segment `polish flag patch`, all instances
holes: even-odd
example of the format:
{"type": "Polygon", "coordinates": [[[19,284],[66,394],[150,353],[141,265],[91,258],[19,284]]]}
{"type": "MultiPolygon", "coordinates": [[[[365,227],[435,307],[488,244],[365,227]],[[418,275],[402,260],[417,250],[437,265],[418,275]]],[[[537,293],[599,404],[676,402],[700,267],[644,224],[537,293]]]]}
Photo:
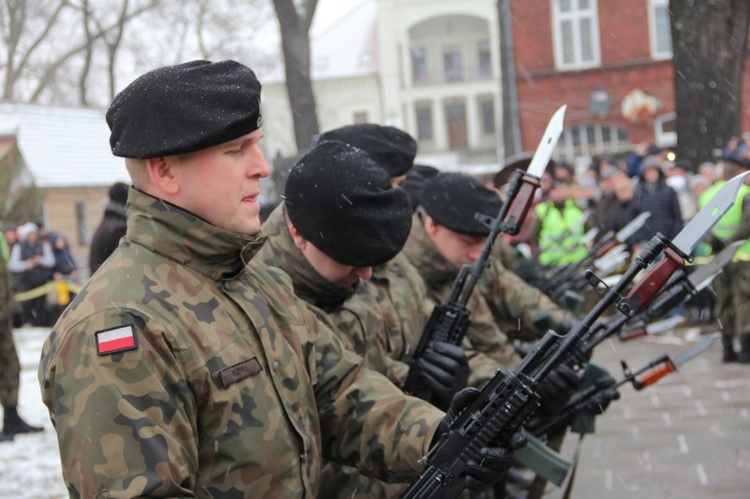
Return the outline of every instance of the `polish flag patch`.
{"type": "Polygon", "coordinates": [[[108,355],[120,352],[136,349],[137,345],[135,330],[133,325],[119,326],[112,329],[101,331],[95,333],[97,345],[97,352],[99,356],[108,355]]]}

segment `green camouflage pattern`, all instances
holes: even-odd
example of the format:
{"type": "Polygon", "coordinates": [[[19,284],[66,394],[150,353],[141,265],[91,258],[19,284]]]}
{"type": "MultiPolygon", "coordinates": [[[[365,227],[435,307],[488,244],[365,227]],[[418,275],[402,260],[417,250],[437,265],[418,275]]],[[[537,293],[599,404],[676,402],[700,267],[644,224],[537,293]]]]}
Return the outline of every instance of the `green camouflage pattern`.
{"type": "MultiPolygon", "coordinates": [[[[332,284],[315,271],[294,243],[288,229],[282,206],[275,209],[265,223],[264,229],[269,239],[256,257],[268,264],[277,266],[291,276],[295,291],[322,320],[335,323],[334,329],[346,347],[364,358],[366,366],[385,375],[398,387],[405,381],[414,351],[435,303],[428,296],[426,285],[417,271],[404,255],[398,255],[386,264],[374,267],[372,279],[359,281],[354,287],[346,288],[332,284]]],[[[324,468],[320,496],[347,498],[351,497],[390,498],[400,497],[409,484],[390,484],[364,476],[355,468],[328,462],[324,468]]],[[[469,382],[474,386],[482,386],[498,369],[498,363],[470,349],[467,353],[472,372],[469,382]]],[[[466,348],[472,348],[467,339],[466,348]]]]}
{"type": "MultiPolygon", "coordinates": [[[[436,302],[444,302],[448,297],[458,271],[456,266],[447,261],[438,251],[425,231],[418,212],[413,222],[411,231],[403,252],[418,271],[427,285],[431,298],[436,302]]],[[[499,363],[501,368],[512,369],[520,362],[520,357],[504,333],[495,322],[491,308],[476,287],[466,305],[471,313],[471,323],[466,336],[475,350],[484,354],[499,363]]]]}
{"type": "Polygon", "coordinates": [[[529,284],[513,272],[507,269],[499,260],[495,258],[493,252],[488,266],[483,273],[477,287],[487,303],[497,324],[510,340],[533,341],[542,337],[547,332],[536,327],[532,319],[535,315],[546,312],[558,323],[564,321],[575,323],[576,318],[568,311],[559,306],[551,299],[537,288],[529,284]]]}
{"type": "Polygon", "coordinates": [[[18,403],[20,380],[20,363],[15,346],[12,329],[12,318],[15,308],[15,303],[11,286],[7,262],[4,256],[0,254],[0,402],[5,407],[16,407],[18,403]]]}
{"type": "Polygon", "coordinates": [[[293,293],[289,276],[252,258],[266,237],[227,233],[176,207],[130,188],[127,233],[117,250],[80,292],[55,325],[44,346],[38,373],[42,396],[58,435],[63,474],[71,497],[300,497],[317,495],[324,458],[355,466],[365,474],[395,481],[413,480],[421,470],[418,461],[426,452],[442,413],[421,401],[405,396],[383,376],[363,368],[361,358],[345,350],[328,327],[314,316],[293,293]],[[138,349],[98,356],[95,332],[124,325],[134,325],[138,349]]]}

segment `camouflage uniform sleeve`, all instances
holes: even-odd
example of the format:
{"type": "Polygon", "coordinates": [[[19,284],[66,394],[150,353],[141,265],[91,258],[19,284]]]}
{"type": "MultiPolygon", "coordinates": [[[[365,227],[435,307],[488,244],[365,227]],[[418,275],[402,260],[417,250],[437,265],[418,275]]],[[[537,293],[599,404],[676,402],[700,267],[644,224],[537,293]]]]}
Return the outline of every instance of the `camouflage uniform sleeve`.
{"type": "Polygon", "coordinates": [[[547,312],[558,323],[564,321],[574,322],[575,318],[571,313],[563,309],[555,303],[538,289],[528,284],[514,273],[505,268],[497,261],[493,260],[489,268],[485,270],[479,287],[499,327],[512,339],[519,339],[525,341],[532,341],[540,338],[547,331],[541,331],[534,325],[533,321],[535,314],[547,312]]]}
{"type": "Polygon", "coordinates": [[[324,458],[357,467],[363,474],[388,482],[406,482],[414,480],[424,468],[417,461],[426,454],[435,431],[444,414],[433,406],[419,399],[405,395],[383,375],[362,367],[362,358],[345,349],[330,328],[310,314],[308,327],[315,338],[315,356],[316,374],[315,391],[319,409],[324,458]]]}
{"type": "Polygon", "coordinates": [[[501,368],[513,368],[521,361],[520,357],[506,336],[496,324],[489,306],[483,297],[475,290],[469,300],[468,307],[471,312],[471,323],[467,332],[468,337],[474,350],[484,354],[498,363],[501,368]]]}
{"type": "Polygon", "coordinates": [[[137,334],[138,350],[98,356],[94,332],[138,321],[138,317],[129,317],[127,312],[111,310],[94,315],[66,330],[53,332],[44,345],[38,374],[44,403],[50,411],[52,422],[57,431],[63,472],[71,496],[92,497],[193,496],[192,489],[196,482],[198,457],[197,428],[197,412],[178,360],[169,347],[165,328],[160,334],[137,334]]]}

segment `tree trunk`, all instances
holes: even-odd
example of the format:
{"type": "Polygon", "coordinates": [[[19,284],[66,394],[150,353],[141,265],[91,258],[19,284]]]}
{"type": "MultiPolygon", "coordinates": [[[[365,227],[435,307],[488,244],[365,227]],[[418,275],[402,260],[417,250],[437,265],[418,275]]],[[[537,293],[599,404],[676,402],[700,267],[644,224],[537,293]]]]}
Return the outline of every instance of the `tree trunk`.
{"type": "Polygon", "coordinates": [[[292,0],[273,0],[280,26],[285,68],[285,78],[291,110],[294,128],[296,144],[299,152],[304,152],[310,148],[314,136],[319,134],[319,127],[317,118],[316,105],[312,87],[310,65],[310,50],[308,33],[314,12],[318,0],[305,0],[299,12],[292,0]]]}
{"type": "Polygon", "coordinates": [[[677,157],[688,158],[696,168],[701,162],[714,160],[713,150],[723,148],[730,137],[740,135],[742,106],[742,71],[747,48],[748,31],[750,23],[750,3],[746,0],[716,0],[709,2],[690,0],[669,0],[673,49],[673,59],[676,108],[677,157]]]}

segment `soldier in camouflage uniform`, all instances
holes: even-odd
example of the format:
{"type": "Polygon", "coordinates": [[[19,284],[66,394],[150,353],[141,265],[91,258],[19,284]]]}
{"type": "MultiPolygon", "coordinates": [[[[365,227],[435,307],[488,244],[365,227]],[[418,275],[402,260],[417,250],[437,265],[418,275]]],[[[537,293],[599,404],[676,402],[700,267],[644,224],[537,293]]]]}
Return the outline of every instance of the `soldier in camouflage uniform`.
{"type": "Polygon", "coordinates": [[[148,72],[120,93],[107,113],[113,154],[125,157],[133,183],[128,200],[128,232],[122,243],[66,310],[45,343],[38,373],[43,396],[57,431],[64,477],[72,497],[196,496],[297,497],[317,495],[322,456],[358,467],[364,473],[395,481],[411,480],[420,472],[419,458],[426,453],[444,413],[417,399],[405,396],[384,377],[363,368],[361,358],[346,351],[327,326],[315,318],[293,294],[289,277],[252,258],[266,238],[259,232],[258,208],[259,178],[268,175],[268,167],[257,144],[262,135],[259,107],[260,86],[251,70],[233,61],[214,63],[198,61],[148,72]]]}
{"type": "Polygon", "coordinates": [[[44,428],[30,425],[21,418],[17,410],[20,381],[20,364],[15,345],[12,329],[13,317],[15,305],[6,258],[0,253],[0,401],[3,406],[3,427],[0,433],[0,442],[13,440],[14,435],[21,433],[41,432],[44,428]]]}
{"type": "MultiPolygon", "coordinates": [[[[257,257],[271,265],[277,265],[291,276],[296,295],[307,301],[312,311],[323,319],[338,324],[335,330],[350,350],[362,355],[368,367],[402,380],[400,374],[410,368],[403,363],[390,358],[386,353],[385,329],[381,311],[374,297],[361,291],[372,272],[372,266],[388,260],[401,248],[409,232],[411,209],[405,191],[390,187],[388,175],[362,151],[339,142],[326,141],[320,144],[300,160],[290,173],[285,190],[285,204],[275,209],[264,226],[269,238],[257,257]]],[[[423,380],[433,391],[442,394],[446,407],[455,393],[466,385],[468,374],[467,359],[460,347],[440,345],[419,361],[427,375],[423,380]]],[[[407,485],[390,485],[364,477],[353,468],[328,463],[323,474],[321,496],[351,497],[354,493],[366,497],[399,497],[407,485]]]]}

